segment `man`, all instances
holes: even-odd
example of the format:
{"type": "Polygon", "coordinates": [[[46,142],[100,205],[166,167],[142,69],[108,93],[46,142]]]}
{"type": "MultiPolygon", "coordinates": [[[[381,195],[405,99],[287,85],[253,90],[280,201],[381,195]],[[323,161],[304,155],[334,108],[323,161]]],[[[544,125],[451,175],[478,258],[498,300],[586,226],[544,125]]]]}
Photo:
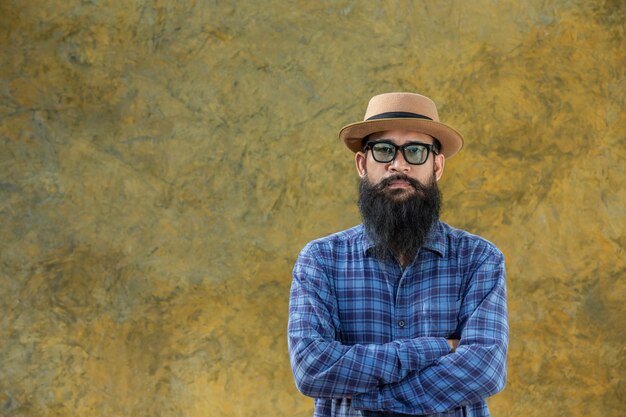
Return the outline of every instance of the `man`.
{"type": "Polygon", "coordinates": [[[440,122],[435,104],[427,97],[410,93],[389,93],[372,97],[363,121],[346,126],[340,131],[340,140],[355,153],[356,168],[360,178],[359,203],[363,224],[311,242],[302,250],[293,271],[288,330],[290,358],[297,387],[304,394],[315,398],[315,416],[392,416],[396,415],[489,416],[485,399],[501,390],[505,385],[508,336],[504,261],[501,252],[491,243],[479,237],[451,227],[439,220],[440,198],[437,183],[443,173],[445,160],[461,150],[463,138],[456,130],[440,122]]]}

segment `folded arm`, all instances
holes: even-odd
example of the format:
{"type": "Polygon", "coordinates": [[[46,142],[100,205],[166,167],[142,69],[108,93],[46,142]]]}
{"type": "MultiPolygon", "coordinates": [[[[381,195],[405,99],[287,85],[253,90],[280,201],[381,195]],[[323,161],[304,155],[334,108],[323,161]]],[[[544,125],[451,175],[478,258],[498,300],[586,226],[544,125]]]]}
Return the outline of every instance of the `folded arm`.
{"type": "Polygon", "coordinates": [[[454,353],[440,357],[429,366],[411,373],[404,379],[397,382],[380,386],[378,390],[353,397],[352,404],[353,408],[409,414],[428,414],[444,411],[483,400],[501,390],[504,386],[506,378],[506,356],[508,341],[508,330],[504,263],[501,254],[495,253],[487,257],[473,274],[461,307],[460,318],[463,325],[459,346],[454,353]]]}

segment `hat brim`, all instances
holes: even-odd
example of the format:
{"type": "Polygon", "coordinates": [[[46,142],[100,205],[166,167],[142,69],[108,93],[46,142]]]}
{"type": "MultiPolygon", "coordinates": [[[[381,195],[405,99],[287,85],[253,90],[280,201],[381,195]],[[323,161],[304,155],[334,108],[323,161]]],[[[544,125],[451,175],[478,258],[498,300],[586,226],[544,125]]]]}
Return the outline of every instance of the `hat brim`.
{"type": "Polygon", "coordinates": [[[463,147],[464,141],[462,136],[458,131],[451,127],[439,122],[429,120],[408,118],[391,118],[357,122],[343,127],[340,132],[339,137],[349,149],[356,153],[361,150],[363,138],[373,133],[391,130],[409,130],[427,134],[437,139],[441,145],[441,152],[447,159],[454,155],[463,147]]]}

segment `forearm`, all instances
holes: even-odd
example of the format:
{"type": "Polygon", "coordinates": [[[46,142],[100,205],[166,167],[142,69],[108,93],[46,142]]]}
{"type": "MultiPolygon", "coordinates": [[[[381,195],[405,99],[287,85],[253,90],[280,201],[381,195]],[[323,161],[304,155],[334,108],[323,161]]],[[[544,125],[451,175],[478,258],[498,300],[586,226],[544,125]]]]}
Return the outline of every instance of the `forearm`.
{"type": "Polygon", "coordinates": [[[411,340],[402,340],[380,345],[356,345],[348,346],[332,340],[326,340],[318,334],[304,336],[296,323],[290,323],[289,345],[291,364],[298,389],[306,395],[317,398],[332,398],[351,397],[357,394],[377,391],[379,386],[402,381],[411,372],[423,369],[451,350],[445,338],[430,337],[411,340]]]}
{"type": "Polygon", "coordinates": [[[382,386],[378,390],[353,397],[352,406],[357,409],[392,412],[407,414],[428,414],[442,412],[466,404],[472,404],[498,392],[504,387],[506,376],[506,346],[499,345],[485,346],[466,346],[460,345],[457,351],[439,359],[433,365],[409,375],[402,381],[382,386]]]}

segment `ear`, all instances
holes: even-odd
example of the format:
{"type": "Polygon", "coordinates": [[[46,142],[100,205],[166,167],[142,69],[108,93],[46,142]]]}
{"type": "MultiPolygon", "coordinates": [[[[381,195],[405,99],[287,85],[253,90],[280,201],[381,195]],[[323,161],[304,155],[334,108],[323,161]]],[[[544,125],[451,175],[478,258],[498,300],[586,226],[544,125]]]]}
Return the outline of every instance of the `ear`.
{"type": "Polygon", "coordinates": [[[366,164],[367,158],[365,153],[360,151],[355,153],[355,161],[356,167],[359,177],[364,178],[366,175],[366,164]]]}
{"type": "Polygon", "coordinates": [[[445,157],[444,155],[440,153],[440,154],[436,155],[434,159],[434,172],[436,180],[439,181],[443,174],[445,163],[445,157]]]}

